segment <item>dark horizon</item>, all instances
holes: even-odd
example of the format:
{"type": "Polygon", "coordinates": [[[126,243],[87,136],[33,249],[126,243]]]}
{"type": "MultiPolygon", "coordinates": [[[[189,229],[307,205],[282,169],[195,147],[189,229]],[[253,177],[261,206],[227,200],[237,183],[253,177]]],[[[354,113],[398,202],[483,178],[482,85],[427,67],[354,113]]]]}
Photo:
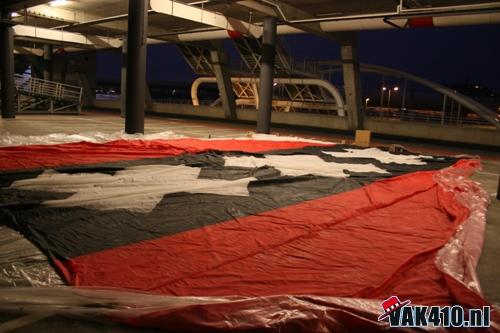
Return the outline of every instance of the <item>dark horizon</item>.
{"type": "MultiPolygon", "coordinates": [[[[483,25],[485,26],[429,28],[397,30],[365,31],[359,33],[359,54],[361,62],[375,64],[402,70],[442,84],[478,84],[486,87],[495,92],[500,92],[500,25],[483,25]]],[[[148,46],[148,62],[147,75],[148,81],[183,82],[191,82],[196,76],[172,43],[148,46]]],[[[282,36],[285,46],[294,57],[304,57],[316,60],[339,60],[339,46],[333,41],[309,34],[282,36]]],[[[97,80],[119,79],[120,73],[121,53],[100,50],[97,54],[97,80]]],[[[226,40],[225,45],[233,63],[238,63],[237,54],[230,42],[226,40]]]]}

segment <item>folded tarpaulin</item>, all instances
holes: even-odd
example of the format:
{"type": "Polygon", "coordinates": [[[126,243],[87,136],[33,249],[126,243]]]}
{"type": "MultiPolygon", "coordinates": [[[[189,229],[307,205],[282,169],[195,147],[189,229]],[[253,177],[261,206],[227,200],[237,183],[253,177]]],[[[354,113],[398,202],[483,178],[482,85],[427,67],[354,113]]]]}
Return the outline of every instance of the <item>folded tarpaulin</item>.
{"type": "Polygon", "coordinates": [[[470,309],[486,305],[476,288],[468,288],[475,281],[473,271],[480,253],[486,203],[484,193],[466,178],[479,162],[404,153],[394,154],[379,149],[305,142],[280,142],[245,140],[178,140],[132,141],[121,140],[102,144],[76,143],[46,146],[21,146],[0,148],[2,222],[21,232],[47,254],[68,284],[80,287],[113,287],[178,297],[182,306],[129,317],[113,316],[129,324],[185,331],[220,329],[280,330],[284,327],[355,327],[366,321],[372,329],[385,327],[376,321],[377,314],[362,308],[359,315],[348,305],[343,312],[339,299],[383,300],[393,295],[424,305],[462,305],[470,309]],[[284,311],[297,311],[305,316],[285,316],[272,324],[256,321],[255,316],[277,313],[282,305],[284,311]],[[192,296],[224,300],[215,304],[210,301],[185,306],[183,299],[192,296]],[[232,315],[239,319],[224,325],[223,317],[232,315]],[[462,225],[474,233],[456,232],[462,225]],[[325,301],[323,310],[311,311],[325,301]]]}

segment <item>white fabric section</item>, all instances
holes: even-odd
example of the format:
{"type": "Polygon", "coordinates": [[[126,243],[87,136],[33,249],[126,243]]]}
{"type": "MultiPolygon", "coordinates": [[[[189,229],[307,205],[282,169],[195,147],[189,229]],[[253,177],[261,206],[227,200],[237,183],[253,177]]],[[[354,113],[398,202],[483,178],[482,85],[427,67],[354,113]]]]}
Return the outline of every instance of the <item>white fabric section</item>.
{"type": "Polygon", "coordinates": [[[183,165],[178,166],[160,165],[133,166],[113,175],[98,173],[86,173],[72,174],[58,173],[54,171],[47,171],[35,178],[12,182],[11,188],[31,190],[58,192],[73,192],[75,193],[66,199],[45,201],[45,205],[53,207],[70,207],[77,206],[103,210],[120,209],[126,209],[137,212],[151,212],[166,194],[181,192],[244,196],[249,196],[248,189],[248,183],[256,179],[252,177],[232,181],[216,179],[202,179],[198,178],[201,168],[190,167],[183,165]]]}
{"type": "Polygon", "coordinates": [[[376,159],[383,163],[409,164],[414,165],[424,165],[428,164],[420,159],[425,158],[432,158],[431,156],[421,155],[405,155],[393,154],[389,152],[381,150],[377,148],[368,148],[366,149],[347,149],[346,148],[347,152],[328,152],[324,151],[323,153],[336,157],[343,158],[371,158],[376,159]]]}
{"type": "Polygon", "coordinates": [[[151,134],[127,134],[122,131],[111,133],[93,132],[85,132],[78,134],[55,133],[41,136],[30,136],[12,135],[8,133],[0,136],[0,146],[40,145],[60,144],[64,143],[79,142],[83,141],[87,142],[100,143],[121,139],[132,140],[144,140],[167,139],[174,139],[183,138],[186,136],[178,135],[171,131],[168,131],[151,134]]]}
{"type": "Polygon", "coordinates": [[[329,177],[337,177],[344,178],[350,176],[343,171],[358,172],[371,172],[387,174],[387,171],[379,168],[372,164],[355,164],[327,162],[317,156],[295,154],[282,156],[278,155],[267,155],[263,158],[257,158],[252,156],[234,157],[224,157],[226,166],[244,167],[251,168],[270,166],[280,171],[282,175],[291,176],[298,176],[310,174],[329,177]]]}

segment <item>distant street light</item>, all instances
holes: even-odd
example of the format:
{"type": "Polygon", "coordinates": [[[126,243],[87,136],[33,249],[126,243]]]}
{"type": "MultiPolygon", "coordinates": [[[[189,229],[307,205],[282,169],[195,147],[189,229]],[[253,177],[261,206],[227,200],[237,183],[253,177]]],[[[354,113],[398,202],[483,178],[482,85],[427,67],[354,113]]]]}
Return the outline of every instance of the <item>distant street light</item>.
{"type": "Polygon", "coordinates": [[[391,89],[389,89],[388,97],[388,101],[387,106],[390,107],[391,92],[393,91],[396,92],[400,89],[398,88],[400,87],[396,86],[391,89]]]}
{"type": "Polygon", "coordinates": [[[368,103],[370,100],[370,98],[366,98],[365,101],[365,110],[367,107],[368,103]]]}
{"type": "Polygon", "coordinates": [[[384,93],[387,89],[384,85],[381,90],[381,98],[380,107],[383,107],[384,95],[384,93]]]}

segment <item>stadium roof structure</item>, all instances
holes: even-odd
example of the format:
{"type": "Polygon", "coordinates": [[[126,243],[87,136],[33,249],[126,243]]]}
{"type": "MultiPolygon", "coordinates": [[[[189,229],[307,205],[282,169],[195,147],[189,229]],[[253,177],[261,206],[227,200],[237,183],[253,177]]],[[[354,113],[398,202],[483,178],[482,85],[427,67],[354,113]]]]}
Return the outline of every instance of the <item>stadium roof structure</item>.
{"type": "MultiPolygon", "coordinates": [[[[400,29],[425,26],[439,26],[500,23],[500,2],[479,0],[403,0],[399,1],[389,0],[372,1],[366,0],[355,1],[341,0],[204,0],[200,1],[186,0],[151,0],[149,5],[148,20],[148,43],[154,43],[205,40],[227,38],[236,34],[258,37],[262,34],[262,21],[265,16],[275,16],[278,21],[278,34],[306,33],[317,34],[335,39],[337,32],[379,29],[400,29]]],[[[4,0],[0,6],[3,13],[11,13],[12,19],[17,25],[15,29],[16,45],[37,42],[60,44],[72,44],[78,47],[120,47],[118,40],[127,32],[128,2],[121,0],[57,0],[53,1],[35,0],[4,0]]]]}

